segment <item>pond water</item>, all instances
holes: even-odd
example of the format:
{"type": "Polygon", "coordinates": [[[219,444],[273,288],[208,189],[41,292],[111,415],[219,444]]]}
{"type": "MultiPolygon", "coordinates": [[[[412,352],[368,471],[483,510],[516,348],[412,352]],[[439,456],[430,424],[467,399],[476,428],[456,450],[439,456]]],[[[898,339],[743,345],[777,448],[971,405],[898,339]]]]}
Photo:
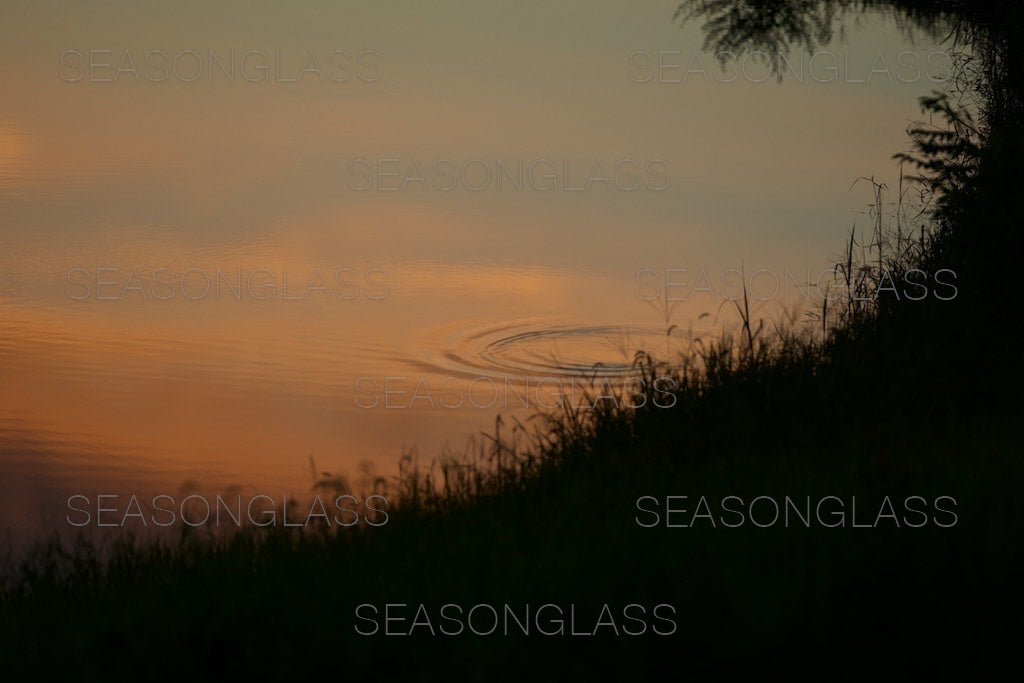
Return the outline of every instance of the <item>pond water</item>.
{"type": "Polygon", "coordinates": [[[791,52],[780,84],[757,55],[741,55],[721,69],[702,47],[700,25],[672,22],[676,2],[524,2],[228,3],[141,8],[135,3],[8,2],[1,30],[0,112],[0,522],[17,544],[52,529],[67,529],[68,496],[241,488],[279,496],[309,492],[311,456],[321,471],[394,475],[400,455],[414,445],[425,459],[492,427],[498,412],[527,415],[550,401],[551,388],[576,376],[625,377],[637,349],[657,352],[736,323],[728,300],[744,280],[756,295],[757,315],[777,317],[817,305],[806,283],[823,280],[854,225],[870,227],[868,175],[894,186],[899,174],[891,155],[907,148],[906,126],[920,117],[917,98],[941,86],[951,60],[942,46],[871,14],[847,23],[842,38],[815,51],[791,52]]]}

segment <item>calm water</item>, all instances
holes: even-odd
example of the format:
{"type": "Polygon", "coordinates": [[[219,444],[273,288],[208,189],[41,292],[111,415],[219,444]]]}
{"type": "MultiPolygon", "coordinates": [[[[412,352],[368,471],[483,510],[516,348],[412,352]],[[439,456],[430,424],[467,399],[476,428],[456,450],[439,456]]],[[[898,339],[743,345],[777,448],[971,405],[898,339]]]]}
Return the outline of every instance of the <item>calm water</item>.
{"type": "Polygon", "coordinates": [[[919,117],[916,98],[934,89],[949,63],[932,42],[910,39],[879,18],[865,17],[810,67],[807,53],[790,56],[806,71],[779,84],[753,59],[725,74],[701,48],[699,27],[673,25],[674,3],[570,2],[477,7],[455,2],[305,3],[296,7],[241,3],[140,12],[134,3],[7,3],[1,31],[0,110],[0,523],[19,543],[42,530],[66,528],[67,496],[243,489],[278,495],[309,491],[311,455],[320,469],[354,474],[367,466],[389,477],[404,449],[415,446],[426,459],[492,426],[514,386],[535,404],[537,382],[590,372],[621,378],[638,348],[664,349],[668,323],[699,337],[732,324],[723,298],[736,291],[727,269],[760,270],[761,313],[774,315],[807,303],[798,292],[772,294],[771,278],[824,272],[855,222],[864,226],[871,195],[856,177],[898,178],[890,155],[906,148],[905,126],[919,117]],[[668,281],[679,304],[670,320],[648,302],[668,281]]]}

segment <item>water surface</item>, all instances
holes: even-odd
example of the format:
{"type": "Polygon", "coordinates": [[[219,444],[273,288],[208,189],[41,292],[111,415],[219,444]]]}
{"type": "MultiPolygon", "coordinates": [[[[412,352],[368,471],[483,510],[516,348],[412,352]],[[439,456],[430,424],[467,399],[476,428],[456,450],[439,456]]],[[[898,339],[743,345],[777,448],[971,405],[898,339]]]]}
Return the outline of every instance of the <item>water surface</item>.
{"type": "MultiPolygon", "coordinates": [[[[853,224],[865,225],[870,192],[853,181],[870,174],[892,185],[899,174],[890,157],[907,146],[904,128],[919,116],[916,98],[939,86],[944,63],[935,46],[869,14],[847,27],[845,40],[827,46],[838,70],[777,82],[758,64],[728,83],[701,46],[700,27],[672,24],[674,3],[573,2],[478,6],[452,2],[249,4],[140,9],[135,3],[8,3],[1,34],[0,111],[0,525],[21,539],[65,525],[69,494],[177,493],[183,486],[218,491],[233,486],[276,495],[308,492],[311,456],[321,469],[354,473],[364,466],[390,477],[401,454],[414,446],[427,458],[492,425],[507,396],[489,404],[488,389],[575,376],[622,377],[638,349],[661,351],[668,325],[695,338],[732,324],[721,278],[726,269],[817,274],[827,270],[853,224]],[[154,83],[146,53],[185,54],[178,73],[154,83]],[[645,299],[668,278],[682,300],[669,317],[645,299]],[[447,192],[451,177],[432,172],[440,159],[467,170],[447,192]],[[365,61],[328,71],[329,55],[340,50],[365,61]],[[266,68],[242,77],[240,57],[251,50],[266,68]],[[676,83],[696,53],[707,72],[676,83]],[[698,273],[709,275],[714,292],[694,292],[698,273]],[[209,71],[211,51],[236,71],[209,71]],[[322,69],[298,78],[311,52],[322,69]],[[890,73],[868,75],[881,52],[890,73]],[[586,185],[598,165],[612,177],[586,185]]],[[[806,302],[793,293],[758,305],[765,315],[801,308],[806,302]]]]}

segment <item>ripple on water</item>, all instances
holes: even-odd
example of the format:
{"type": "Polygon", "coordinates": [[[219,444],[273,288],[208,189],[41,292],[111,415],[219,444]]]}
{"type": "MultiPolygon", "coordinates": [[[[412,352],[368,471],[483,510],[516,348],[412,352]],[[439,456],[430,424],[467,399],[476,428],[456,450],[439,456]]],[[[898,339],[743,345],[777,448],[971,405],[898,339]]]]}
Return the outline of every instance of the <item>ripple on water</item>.
{"type": "Polygon", "coordinates": [[[468,377],[489,377],[493,379],[512,377],[539,379],[550,377],[621,377],[633,371],[637,351],[662,348],[666,341],[666,332],[652,327],[609,324],[556,325],[535,320],[526,320],[511,323],[468,326],[464,323],[444,329],[420,348],[429,349],[427,358],[403,360],[425,371],[468,377]]]}

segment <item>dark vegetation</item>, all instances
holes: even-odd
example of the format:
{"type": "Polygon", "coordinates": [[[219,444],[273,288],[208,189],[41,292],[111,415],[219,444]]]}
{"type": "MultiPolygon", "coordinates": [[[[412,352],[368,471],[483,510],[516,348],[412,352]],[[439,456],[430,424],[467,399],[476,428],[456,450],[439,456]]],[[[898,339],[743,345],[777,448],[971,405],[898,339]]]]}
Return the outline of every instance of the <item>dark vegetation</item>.
{"type": "Polygon", "coordinates": [[[535,424],[503,424],[475,447],[422,467],[411,455],[390,494],[396,499],[388,526],[347,532],[251,531],[214,541],[62,549],[55,544],[22,564],[0,594],[0,656],[3,666],[39,673],[52,667],[85,678],[228,680],[311,674],[331,678],[479,679],[572,676],[571,680],[710,680],[745,672],[769,679],[863,680],[985,674],[1015,663],[1021,617],[1018,582],[1021,555],[1018,300],[1021,123],[1019,49],[1011,43],[1019,12],[990,2],[684,1],[679,17],[707,22],[710,45],[737,48],[826,41],[841,14],[881,6],[919,30],[952,31],[972,54],[954,88],[921,101],[929,121],[911,129],[911,150],[901,157],[908,177],[896,189],[876,185],[870,237],[852,235],[838,262],[840,300],[824,306],[815,325],[781,327],[754,318],[739,301],[742,323],[731,337],[686,348],[677,358],[637,357],[637,371],[651,378],[671,374],[678,382],[676,407],[628,409],[610,402],[540,417],[535,424]],[[672,637],[464,636],[361,637],[354,632],[356,604],[429,604],[573,604],[592,621],[601,604],[676,605],[678,630],[672,637]],[[953,496],[959,521],[953,527],[744,527],[643,528],[636,524],[638,496],[856,496],[873,515],[882,496],[953,496]],[[898,276],[915,268],[929,274],[946,267],[957,274],[958,295],[951,301],[856,296],[877,291],[887,272],[898,276]]]}

